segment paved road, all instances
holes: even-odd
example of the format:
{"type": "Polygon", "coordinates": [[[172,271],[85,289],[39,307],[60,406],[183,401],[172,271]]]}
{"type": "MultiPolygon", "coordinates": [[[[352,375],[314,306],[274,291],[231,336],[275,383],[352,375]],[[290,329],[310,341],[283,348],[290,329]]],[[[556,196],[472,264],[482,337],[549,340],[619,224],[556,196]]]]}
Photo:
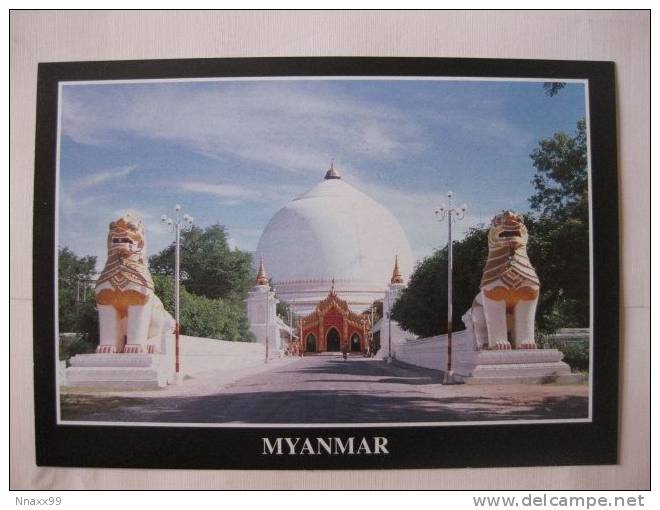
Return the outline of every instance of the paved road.
{"type": "Polygon", "coordinates": [[[347,423],[411,422],[583,418],[587,416],[588,390],[587,385],[499,385],[495,386],[471,385],[442,386],[439,372],[395,364],[389,365],[379,360],[352,357],[345,361],[335,356],[310,356],[259,374],[248,376],[226,386],[215,394],[195,396],[158,396],[158,391],[150,398],[89,395],[62,395],[62,418],[66,420],[176,422],[201,423],[347,423]]]}

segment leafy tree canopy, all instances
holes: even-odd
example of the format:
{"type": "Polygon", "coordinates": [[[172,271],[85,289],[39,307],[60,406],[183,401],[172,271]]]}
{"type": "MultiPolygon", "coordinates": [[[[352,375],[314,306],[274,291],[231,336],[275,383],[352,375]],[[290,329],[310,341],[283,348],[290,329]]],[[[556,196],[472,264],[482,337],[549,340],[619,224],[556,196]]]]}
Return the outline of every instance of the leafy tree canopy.
{"type": "Polygon", "coordinates": [[[292,306],[286,301],[282,300],[279,297],[276,307],[276,314],[283,319],[286,324],[289,324],[289,314],[291,314],[291,323],[295,326],[299,317],[292,306]]]}
{"type": "Polygon", "coordinates": [[[561,89],[562,89],[566,86],[566,82],[544,82],[543,86],[545,93],[550,97],[557,95],[561,89]]]}
{"type": "Polygon", "coordinates": [[[92,278],[95,272],[96,260],[96,256],[88,256],[80,257],[67,247],[58,249],[58,276],[60,283],[65,285],[68,288],[74,288],[78,279],[87,279],[92,278]]]}
{"type": "MultiPolygon", "coordinates": [[[[180,262],[181,276],[187,290],[191,293],[213,299],[220,298],[234,302],[242,302],[252,284],[252,272],[251,255],[247,252],[229,248],[225,227],[216,224],[203,229],[195,227],[189,232],[181,233],[182,250],[180,262]]],[[[153,275],[174,275],[174,247],[173,245],[150,257],[150,268],[153,275]]]]}
{"type": "Polygon", "coordinates": [[[76,354],[94,352],[98,341],[99,332],[94,290],[92,279],[95,273],[96,257],[92,256],[79,257],[68,248],[58,248],[58,295],[59,351],[60,359],[65,360],[76,354]],[[75,333],[75,335],[64,335],[60,333],[75,333]]]}
{"type": "Polygon", "coordinates": [[[373,309],[373,323],[375,324],[382,318],[384,313],[383,310],[383,299],[380,299],[373,302],[371,306],[367,308],[361,312],[371,316],[372,311],[373,309]]]}
{"type": "MultiPolygon", "coordinates": [[[[185,286],[180,286],[180,313],[181,333],[186,335],[232,341],[253,341],[254,337],[249,330],[249,324],[242,304],[219,298],[211,299],[188,292],[185,286]]],[[[155,292],[160,298],[165,308],[170,314],[174,315],[174,282],[172,277],[164,275],[153,275],[155,292]]]]}
{"type": "MultiPolygon", "coordinates": [[[[408,286],[401,293],[392,310],[392,316],[403,328],[421,336],[430,336],[447,333],[447,247],[436,251],[418,264],[410,279],[408,286]]],[[[453,330],[463,329],[461,317],[470,306],[479,289],[482,271],[487,257],[487,228],[478,227],[470,230],[464,239],[453,244],[454,263],[453,302],[453,330]]]]}
{"type": "Polygon", "coordinates": [[[537,328],[544,332],[552,332],[561,327],[589,327],[589,293],[589,246],[588,223],[576,218],[561,220],[554,218],[544,218],[536,219],[528,215],[525,220],[529,231],[528,255],[535,267],[541,283],[541,289],[537,311],[537,328]]]}
{"type": "Polygon", "coordinates": [[[563,219],[577,215],[584,215],[587,211],[587,186],[588,182],[587,167],[587,141],[585,120],[581,119],[577,124],[576,134],[572,135],[563,132],[557,133],[550,138],[541,140],[531,156],[536,172],[532,181],[536,192],[529,199],[531,209],[542,215],[563,219]]]}
{"type": "Polygon", "coordinates": [[[58,292],[59,314],[59,331],[64,332],[74,332],[79,330],[79,318],[80,306],[87,301],[94,302],[94,296],[93,287],[90,287],[90,281],[95,274],[96,256],[88,256],[80,257],[68,248],[64,247],[58,250],[58,292]]]}

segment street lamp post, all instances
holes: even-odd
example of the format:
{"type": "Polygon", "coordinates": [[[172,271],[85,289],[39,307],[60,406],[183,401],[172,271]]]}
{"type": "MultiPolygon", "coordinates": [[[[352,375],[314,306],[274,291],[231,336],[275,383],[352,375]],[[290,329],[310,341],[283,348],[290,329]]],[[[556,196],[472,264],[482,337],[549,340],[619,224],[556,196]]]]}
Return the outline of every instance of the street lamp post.
{"type": "Polygon", "coordinates": [[[371,320],[370,335],[369,352],[370,356],[374,355],[373,349],[375,348],[374,333],[373,331],[374,327],[374,314],[375,302],[372,304],[370,312],[371,312],[371,320]]]}
{"type": "Polygon", "coordinates": [[[266,302],[265,312],[266,314],[265,322],[266,326],[265,337],[265,363],[268,364],[269,352],[269,339],[268,330],[270,321],[269,304],[269,290],[267,289],[265,294],[266,302]]]}
{"type": "Polygon", "coordinates": [[[387,363],[392,363],[391,336],[391,295],[389,290],[387,293],[387,298],[388,310],[387,314],[388,320],[388,352],[387,363]]]}
{"type": "Polygon", "coordinates": [[[298,315],[298,346],[299,348],[298,353],[299,357],[303,357],[303,348],[304,350],[303,341],[303,340],[302,317],[298,315]]]}
{"type": "MultiPolygon", "coordinates": [[[[270,319],[269,300],[269,296],[270,290],[267,290],[265,294],[266,298],[266,332],[265,341],[266,345],[265,354],[265,363],[267,364],[269,361],[269,333],[270,319]]],[[[275,289],[273,286],[272,291],[275,295],[275,289]]]]}
{"type": "Polygon", "coordinates": [[[292,313],[292,308],[290,305],[288,308],[288,316],[289,336],[289,346],[287,350],[291,353],[291,345],[293,342],[293,337],[292,333],[294,328],[293,327],[292,319],[293,321],[292,313]]]}
{"type": "Polygon", "coordinates": [[[180,234],[191,230],[193,223],[193,217],[185,213],[181,215],[181,205],[175,204],[175,219],[170,218],[166,215],[161,215],[161,220],[171,231],[175,233],[175,372],[177,385],[181,383],[180,362],[180,234]]]}
{"type": "Polygon", "coordinates": [[[464,218],[465,212],[468,207],[464,204],[459,207],[453,207],[452,202],[453,194],[450,190],[447,194],[448,200],[448,207],[442,206],[435,212],[441,222],[447,217],[448,223],[448,296],[447,319],[447,366],[443,381],[443,384],[451,384],[455,383],[452,368],[452,331],[453,327],[452,320],[453,311],[452,307],[453,295],[452,297],[453,263],[452,226],[453,217],[459,220],[464,218]]]}

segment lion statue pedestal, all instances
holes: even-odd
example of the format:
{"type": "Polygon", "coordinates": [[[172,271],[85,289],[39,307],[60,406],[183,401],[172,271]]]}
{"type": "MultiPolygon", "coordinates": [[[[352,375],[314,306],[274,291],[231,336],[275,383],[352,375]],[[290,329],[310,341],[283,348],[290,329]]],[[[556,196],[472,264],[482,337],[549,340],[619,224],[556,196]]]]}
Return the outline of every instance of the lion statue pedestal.
{"type": "Polygon", "coordinates": [[[99,319],[100,341],[96,354],[77,355],[71,359],[66,379],[68,385],[112,389],[141,389],[164,386],[174,382],[174,334],[175,322],[154,293],[154,285],[146,263],[146,245],[142,220],[131,215],[127,215],[110,224],[107,241],[108,257],[95,289],[99,319]]]}
{"type": "Polygon", "coordinates": [[[475,383],[494,382],[502,383],[529,382],[536,383],[553,382],[577,382],[582,380],[582,376],[571,373],[570,367],[562,361],[563,354],[555,349],[537,349],[534,336],[535,314],[541,284],[527,254],[528,233],[521,216],[509,211],[505,211],[493,218],[488,236],[489,253],[482,277],[480,291],[469,310],[462,317],[467,329],[459,338],[455,350],[454,371],[465,382],[475,383]]]}

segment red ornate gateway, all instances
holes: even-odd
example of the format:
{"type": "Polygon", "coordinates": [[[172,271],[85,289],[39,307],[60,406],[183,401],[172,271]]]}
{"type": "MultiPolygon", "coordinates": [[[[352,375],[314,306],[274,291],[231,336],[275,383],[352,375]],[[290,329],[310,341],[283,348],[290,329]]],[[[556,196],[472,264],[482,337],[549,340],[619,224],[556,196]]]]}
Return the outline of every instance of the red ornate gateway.
{"type": "Polygon", "coordinates": [[[343,350],[351,352],[366,352],[368,344],[368,333],[371,327],[368,315],[363,315],[352,312],[346,302],[338,297],[333,287],[326,298],[319,303],[313,312],[301,320],[302,340],[302,346],[303,352],[339,352],[343,350]]]}

